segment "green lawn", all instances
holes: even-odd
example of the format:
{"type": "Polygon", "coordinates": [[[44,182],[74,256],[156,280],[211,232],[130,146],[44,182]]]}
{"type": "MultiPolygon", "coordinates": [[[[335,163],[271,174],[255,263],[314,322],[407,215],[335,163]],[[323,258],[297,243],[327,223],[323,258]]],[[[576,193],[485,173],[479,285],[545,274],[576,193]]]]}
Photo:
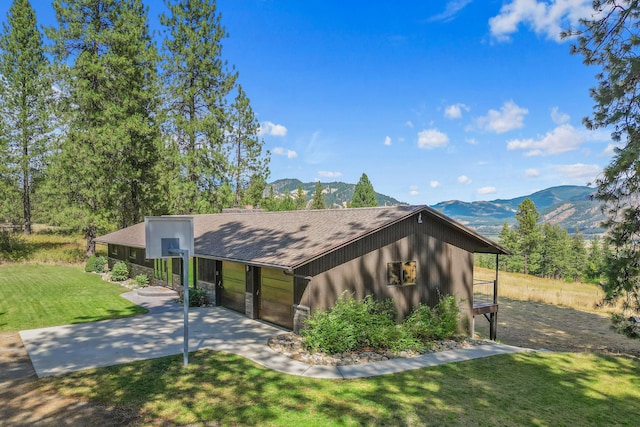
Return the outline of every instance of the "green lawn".
{"type": "Polygon", "coordinates": [[[145,313],[146,309],[137,306],[118,296],[128,289],[115,284],[105,282],[97,275],[84,272],[81,268],[64,266],[25,264],[12,264],[8,265],[0,265],[0,331],[14,331],[51,326],[94,321],[113,318],[124,317],[145,313]]]}
{"type": "Polygon", "coordinates": [[[640,361],[618,357],[605,357],[589,354],[545,353],[504,355],[360,380],[320,380],[280,374],[233,355],[201,350],[190,357],[190,366],[183,368],[180,355],[44,379],[38,382],[38,387],[112,407],[143,425],[277,425],[285,426],[390,425],[397,426],[428,425],[545,426],[636,425],[640,416],[640,361]]]}

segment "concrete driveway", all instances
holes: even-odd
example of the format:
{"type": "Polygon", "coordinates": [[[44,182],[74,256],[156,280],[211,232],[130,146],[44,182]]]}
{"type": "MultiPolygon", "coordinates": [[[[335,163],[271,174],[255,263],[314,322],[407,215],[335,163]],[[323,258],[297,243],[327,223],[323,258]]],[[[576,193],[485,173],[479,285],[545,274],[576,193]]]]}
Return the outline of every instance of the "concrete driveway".
{"type": "MultiPolygon", "coordinates": [[[[147,307],[151,312],[142,316],[21,331],[20,335],[39,378],[77,371],[179,354],[183,353],[183,307],[172,300],[144,299],[132,292],[122,295],[134,303],[147,307]]],[[[189,312],[189,351],[212,349],[240,355],[271,369],[288,374],[320,378],[356,378],[373,376],[489,356],[530,350],[494,343],[468,348],[422,355],[417,357],[349,366],[327,366],[311,365],[290,359],[272,350],[267,344],[269,338],[284,333],[284,329],[263,322],[250,319],[243,315],[222,307],[191,308],[189,312]]]]}

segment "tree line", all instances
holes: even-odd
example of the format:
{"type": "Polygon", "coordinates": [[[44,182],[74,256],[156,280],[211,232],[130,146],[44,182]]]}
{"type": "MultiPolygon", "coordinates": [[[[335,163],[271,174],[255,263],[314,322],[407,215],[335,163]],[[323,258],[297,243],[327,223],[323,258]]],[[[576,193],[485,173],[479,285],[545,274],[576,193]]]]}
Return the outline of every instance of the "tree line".
{"type": "MultiPolygon", "coordinates": [[[[512,226],[505,222],[500,232],[498,239],[501,246],[510,251],[512,255],[500,257],[499,270],[534,275],[539,277],[577,281],[587,281],[599,283],[606,273],[607,260],[611,255],[610,246],[597,236],[587,243],[579,230],[572,234],[558,224],[540,223],[541,216],[532,200],[527,198],[518,206],[516,214],[516,224],[512,226]]],[[[491,256],[479,256],[477,263],[480,267],[495,268],[495,259],[491,256]]]]}
{"type": "Polygon", "coordinates": [[[235,68],[227,63],[222,54],[223,40],[228,36],[214,2],[207,0],[167,0],[167,10],[159,17],[161,26],[159,41],[151,36],[147,7],[139,0],[53,0],[56,25],[40,31],[30,0],[14,0],[0,34],[0,220],[23,224],[26,233],[30,233],[33,220],[83,231],[88,241],[87,254],[93,253],[93,239],[97,234],[141,222],[145,215],[211,213],[226,207],[260,203],[269,173],[269,155],[259,134],[259,125],[235,68]]]}

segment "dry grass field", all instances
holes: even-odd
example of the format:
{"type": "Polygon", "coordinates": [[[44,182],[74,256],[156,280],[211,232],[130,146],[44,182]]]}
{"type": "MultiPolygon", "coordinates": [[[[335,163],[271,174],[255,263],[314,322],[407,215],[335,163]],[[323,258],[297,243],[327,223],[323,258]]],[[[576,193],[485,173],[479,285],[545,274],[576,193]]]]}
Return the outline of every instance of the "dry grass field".
{"type": "MultiPolygon", "coordinates": [[[[528,275],[499,271],[499,296],[522,301],[538,302],[594,312],[605,313],[612,311],[613,307],[597,308],[597,304],[602,300],[604,294],[601,288],[595,284],[548,279],[528,275]]],[[[496,271],[484,268],[474,267],[474,280],[494,280],[496,271]]]]}

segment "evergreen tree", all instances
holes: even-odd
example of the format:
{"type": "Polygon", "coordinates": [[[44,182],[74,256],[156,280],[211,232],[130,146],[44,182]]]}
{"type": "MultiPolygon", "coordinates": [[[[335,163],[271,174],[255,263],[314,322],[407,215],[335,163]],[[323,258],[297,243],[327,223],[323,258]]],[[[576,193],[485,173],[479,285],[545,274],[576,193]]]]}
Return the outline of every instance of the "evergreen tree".
{"type": "Polygon", "coordinates": [[[306,206],[306,197],[303,189],[301,184],[299,184],[297,188],[295,203],[296,209],[299,210],[304,209],[306,206]]]}
{"type": "Polygon", "coordinates": [[[584,270],[587,263],[587,254],[582,233],[576,232],[571,238],[570,242],[569,261],[569,275],[573,281],[578,281],[582,280],[584,270]]]}
{"type": "MultiPolygon", "coordinates": [[[[594,13],[590,18],[582,20],[576,44],[572,48],[572,52],[583,55],[585,64],[594,65],[600,70],[597,75],[598,85],[590,91],[595,102],[593,116],[583,119],[588,129],[613,129],[612,139],[622,147],[616,149],[613,159],[596,182],[597,186],[596,197],[604,203],[604,209],[607,219],[603,225],[608,229],[607,240],[614,247],[607,261],[607,279],[605,285],[605,301],[613,303],[622,298],[624,308],[640,313],[640,220],[640,172],[640,98],[636,95],[640,90],[637,67],[638,61],[638,41],[640,37],[640,5],[637,1],[597,0],[593,2],[594,13]]],[[[564,36],[573,36],[576,32],[567,32],[564,36]]]]}
{"type": "Polygon", "coordinates": [[[50,138],[52,103],[53,99],[52,94],[49,63],[45,56],[41,33],[38,29],[35,13],[28,0],[14,0],[7,17],[8,22],[3,23],[0,38],[0,121],[2,125],[0,129],[0,154],[3,160],[0,169],[0,180],[3,190],[0,196],[0,215],[15,219],[17,211],[16,205],[17,199],[21,199],[22,220],[25,233],[31,233],[32,210],[32,195],[35,190],[36,180],[42,175],[50,149],[50,138]]]}
{"type": "Polygon", "coordinates": [[[326,203],[324,199],[323,192],[322,184],[318,180],[315,186],[315,190],[313,195],[311,204],[310,209],[326,209],[326,203]]]}
{"type": "Polygon", "coordinates": [[[598,236],[594,236],[590,244],[588,251],[587,260],[587,264],[584,273],[587,279],[591,280],[595,280],[599,279],[603,272],[603,250],[601,246],[601,241],[598,236]]]}
{"type": "Polygon", "coordinates": [[[507,221],[505,221],[498,237],[498,243],[511,252],[511,255],[507,257],[500,257],[500,263],[499,268],[502,270],[512,272],[522,271],[522,257],[517,252],[517,241],[515,233],[509,225],[507,221]]]}
{"type": "Polygon", "coordinates": [[[569,270],[569,262],[570,238],[567,231],[557,224],[545,223],[542,227],[541,261],[540,265],[539,276],[558,279],[565,277],[569,270]]]}
{"type": "Polygon", "coordinates": [[[541,239],[539,223],[540,215],[536,208],[534,203],[528,197],[519,204],[516,215],[517,224],[515,230],[517,241],[517,250],[523,257],[523,273],[528,274],[530,269],[535,270],[539,245],[541,239]]]}
{"type": "Polygon", "coordinates": [[[156,113],[158,100],[156,69],[158,56],[149,33],[146,9],[139,0],[55,0],[53,4],[59,26],[46,31],[53,42],[52,48],[56,61],[57,83],[62,93],[63,128],[54,176],[60,190],[74,206],[73,211],[87,238],[87,255],[92,255],[95,249],[94,239],[97,233],[115,227],[125,227],[141,221],[145,214],[152,214],[158,210],[157,172],[159,132],[156,113]]]}
{"type": "MultiPolygon", "coordinates": [[[[181,204],[172,206],[173,213],[200,213],[218,211],[222,208],[220,198],[216,195],[230,174],[229,153],[225,151],[225,142],[229,127],[228,97],[234,87],[237,74],[227,69],[227,63],[222,58],[222,39],[228,36],[221,22],[221,17],[216,10],[216,3],[208,0],[179,0],[167,2],[168,14],[162,14],[160,20],[167,33],[163,44],[164,57],[162,63],[167,114],[168,118],[165,129],[168,140],[168,147],[175,157],[174,179],[169,181],[171,200],[180,200],[181,204]]],[[[242,131],[250,138],[255,133],[245,127],[242,131]]],[[[248,127],[255,125],[252,117],[247,117],[248,127]]],[[[240,144],[247,143],[243,139],[240,144]]]]}
{"type": "Polygon", "coordinates": [[[373,207],[378,206],[377,198],[373,186],[365,173],[363,173],[355,187],[355,190],[351,202],[351,207],[357,208],[360,207],[373,207]]]}
{"type": "Polygon", "coordinates": [[[280,211],[291,211],[296,210],[296,207],[294,199],[292,198],[290,193],[288,189],[286,191],[285,189],[284,197],[279,201],[277,210],[280,211]]]}
{"type": "Polygon", "coordinates": [[[242,202],[245,194],[250,184],[251,179],[260,176],[266,181],[269,174],[268,164],[269,160],[269,151],[264,156],[262,151],[264,143],[257,135],[259,126],[247,97],[241,86],[237,86],[238,93],[232,106],[228,142],[232,154],[231,165],[231,173],[234,179],[235,195],[234,205],[239,206],[242,202]]]}
{"type": "Polygon", "coordinates": [[[250,205],[254,207],[261,206],[265,189],[266,189],[266,182],[264,176],[256,174],[253,174],[249,180],[248,187],[244,193],[242,203],[250,205]]]}

